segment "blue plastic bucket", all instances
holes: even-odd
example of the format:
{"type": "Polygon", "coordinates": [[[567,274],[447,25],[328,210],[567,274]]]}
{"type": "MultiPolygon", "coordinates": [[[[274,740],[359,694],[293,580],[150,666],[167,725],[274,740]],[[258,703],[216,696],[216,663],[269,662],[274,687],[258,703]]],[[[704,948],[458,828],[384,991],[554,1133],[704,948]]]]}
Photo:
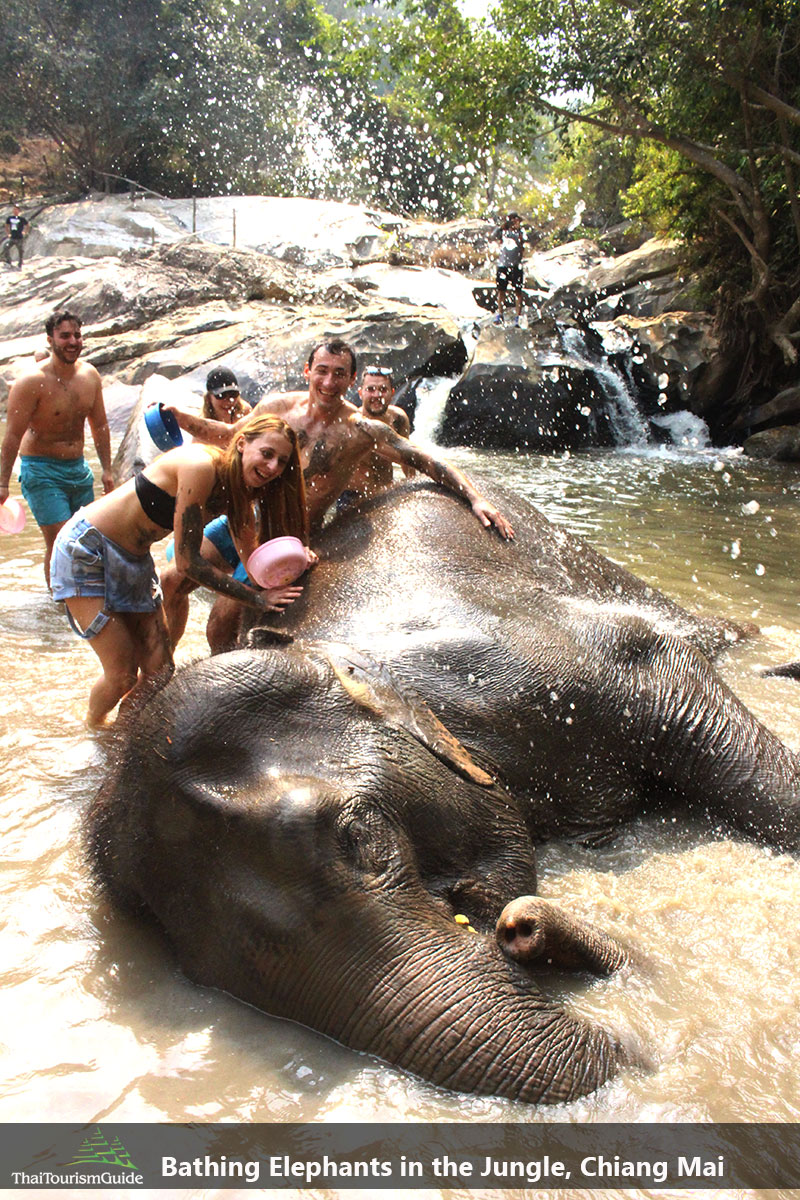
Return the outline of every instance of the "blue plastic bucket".
{"type": "Polygon", "coordinates": [[[177,420],[173,414],[164,410],[162,402],[152,405],[145,410],[144,417],[145,423],[149,436],[159,450],[166,451],[176,448],[183,443],[183,436],[177,420]]]}

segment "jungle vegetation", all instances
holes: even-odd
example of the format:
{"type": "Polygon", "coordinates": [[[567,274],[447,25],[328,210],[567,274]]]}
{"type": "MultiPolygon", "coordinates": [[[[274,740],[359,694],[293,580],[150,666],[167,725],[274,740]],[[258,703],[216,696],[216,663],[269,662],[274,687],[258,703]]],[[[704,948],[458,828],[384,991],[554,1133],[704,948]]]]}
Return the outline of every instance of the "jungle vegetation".
{"type": "Polygon", "coordinates": [[[0,30],[0,134],[13,140],[43,134],[59,145],[63,182],[79,189],[125,187],[130,178],[167,195],[236,193],[299,194],[366,201],[392,210],[447,219],[462,214],[489,216],[512,207],[522,210],[549,239],[566,238],[580,217],[597,236],[622,219],[683,240],[705,304],[715,311],[724,344],[710,388],[725,398],[730,417],[797,379],[800,322],[800,0],[495,0],[482,20],[467,19],[457,0],[328,0],[117,0],[6,0],[0,30]]]}

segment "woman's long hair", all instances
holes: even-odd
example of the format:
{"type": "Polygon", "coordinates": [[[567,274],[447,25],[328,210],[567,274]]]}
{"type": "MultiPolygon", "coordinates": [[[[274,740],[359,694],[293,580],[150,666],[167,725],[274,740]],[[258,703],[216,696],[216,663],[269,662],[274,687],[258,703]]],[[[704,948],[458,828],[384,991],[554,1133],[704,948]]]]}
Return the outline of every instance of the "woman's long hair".
{"type": "Polygon", "coordinates": [[[299,538],[306,544],[308,540],[308,523],[303,472],[300,463],[297,436],[293,429],[279,417],[272,414],[252,415],[243,425],[217,460],[218,477],[224,493],[224,507],[234,536],[238,535],[251,520],[254,500],[258,502],[259,524],[257,539],[259,543],[278,536],[291,535],[299,538]],[[250,489],[244,483],[241,452],[237,448],[241,436],[251,443],[265,433],[277,432],[287,440],[291,447],[290,457],[283,472],[259,489],[250,489]]]}

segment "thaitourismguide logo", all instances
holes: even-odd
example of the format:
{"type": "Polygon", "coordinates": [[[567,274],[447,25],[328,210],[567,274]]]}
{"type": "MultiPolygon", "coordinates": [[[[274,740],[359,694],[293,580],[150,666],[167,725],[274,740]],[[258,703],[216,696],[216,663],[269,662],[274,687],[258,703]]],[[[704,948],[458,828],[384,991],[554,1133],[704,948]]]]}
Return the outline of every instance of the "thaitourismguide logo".
{"type": "Polygon", "coordinates": [[[129,1153],[118,1137],[108,1138],[98,1125],[95,1130],[84,1138],[68,1162],[60,1164],[53,1170],[12,1171],[12,1178],[16,1186],[47,1186],[60,1187],[78,1184],[101,1187],[125,1185],[141,1185],[145,1181],[138,1167],[132,1161],[129,1153]]]}
{"type": "Polygon", "coordinates": [[[129,1154],[117,1136],[109,1141],[98,1126],[93,1134],[86,1137],[78,1150],[69,1163],[63,1164],[66,1169],[73,1167],[82,1167],[88,1165],[118,1167],[136,1172],[138,1168],[132,1162],[129,1154]]]}

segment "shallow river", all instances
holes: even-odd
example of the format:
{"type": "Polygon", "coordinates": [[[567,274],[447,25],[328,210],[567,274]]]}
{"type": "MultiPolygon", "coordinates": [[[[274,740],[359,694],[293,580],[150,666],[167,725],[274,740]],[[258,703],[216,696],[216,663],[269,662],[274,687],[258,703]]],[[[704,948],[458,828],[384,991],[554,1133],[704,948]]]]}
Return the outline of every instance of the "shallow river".
{"type": "MultiPolygon", "coordinates": [[[[3,833],[2,1010],[3,1073],[0,1120],[228,1121],[379,1120],[797,1121],[800,1117],[800,917],[800,866],[791,858],[679,819],[641,822],[600,851],[552,844],[541,851],[541,892],[614,933],[636,951],[637,968],[606,981],[556,980],[552,985],[574,1007],[639,1046],[652,1065],[648,1072],[626,1071],[598,1093],[564,1108],[532,1109],[505,1101],[448,1095],[291,1024],[274,1020],[226,996],[185,982],[159,939],[110,911],[93,887],[83,857],[81,817],[103,773],[103,749],[82,726],[85,699],[96,670],[92,654],[72,634],[44,591],[39,536],[31,520],[21,536],[0,536],[0,677],[4,680],[0,740],[3,833]]],[[[800,748],[800,683],[757,676],[759,666],[800,657],[800,617],[796,580],[800,549],[800,472],[714,452],[684,456],[655,451],[647,454],[602,453],[553,459],[460,452],[450,455],[468,470],[487,469],[533,499],[547,513],[691,608],[758,622],[762,634],[724,659],[721,672],[752,708],[793,747],[800,748]]],[[[205,602],[196,598],[180,659],[203,653],[205,602]]],[[[172,1196],[215,1194],[197,1189],[172,1196]]]]}

